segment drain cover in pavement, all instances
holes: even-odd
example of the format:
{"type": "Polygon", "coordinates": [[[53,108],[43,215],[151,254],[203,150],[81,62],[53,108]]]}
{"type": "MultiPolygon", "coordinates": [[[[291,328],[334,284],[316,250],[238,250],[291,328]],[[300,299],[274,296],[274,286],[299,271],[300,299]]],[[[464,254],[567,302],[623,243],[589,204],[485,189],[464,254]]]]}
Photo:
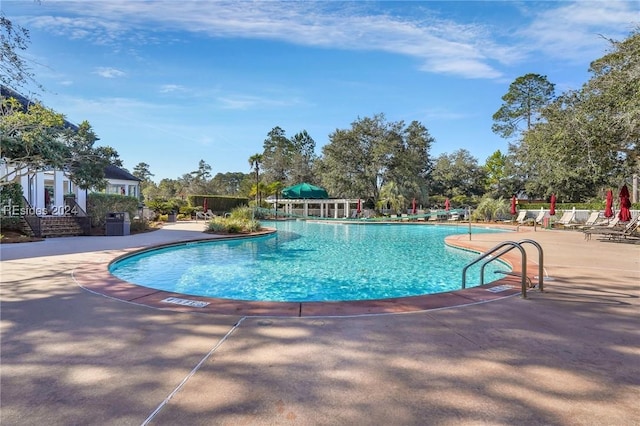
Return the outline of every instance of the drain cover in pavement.
{"type": "Polygon", "coordinates": [[[509,290],[513,288],[513,286],[507,285],[501,285],[490,288],[488,288],[487,291],[494,293],[502,292],[505,291],[509,290]]]}
{"type": "Polygon", "coordinates": [[[202,308],[210,304],[207,302],[192,300],[185,299],[173,297],[170,297],[163,300],[162,301],[162,302],[176,304],[186,306],[202,308]]]}

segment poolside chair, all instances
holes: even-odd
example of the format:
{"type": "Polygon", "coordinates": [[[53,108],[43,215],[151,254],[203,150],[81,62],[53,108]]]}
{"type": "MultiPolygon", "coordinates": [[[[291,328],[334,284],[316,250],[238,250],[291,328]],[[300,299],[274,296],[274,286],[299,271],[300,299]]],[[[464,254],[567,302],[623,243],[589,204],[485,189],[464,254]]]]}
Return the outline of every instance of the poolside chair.
{"type": "Polygon", "coordinates": [[[602,235],[610,239],[618,237],[619,238],[625,238],[633,235],[637,229],[640,216],[638,216],[631,220],[626,226],[622,227],[619,226],[619,220],[617,217],[611,221],[609,225],[600,227],[594,227],[584,230],[585,235],[585,239],[590,240],[592,235],[602,235]]]}
{"type": "Polygon", "coordinates": [[[620,220],[618,216],[616,216],[611,219],[606,218],[602,221],[596,223],[590,226],[590,228],[603,228],[607,227],[612,228],[620,226],[620,220]]]}
{"type": "Polygon", "coordinates": [[[514,220],[519,224],[524,224],[526,220],[527,211],[525,210],[521,210],[523,211],[520,211],[516,219],[514,220]]]}
{"type": "Polygon", "coordinates": [[[602,234],[605,239],[617,241],[632,239],[640,239],[640,235],[637,231],[640,223],[637,217],[629,222],[623,230],[613,230],[602,234]]]}
{"type": "Polygon", "coordinates": [[[560,224],[564,226],[572,226],[570,225],[575,219],[575,212],[576,211],[573,210],[569,211],[565,211],[563,215],[560,220],[559,220],[554,223],[560,224]]]}
{"type": "Polygon", "coordinates": [[[546,213],[545,211],[541,209],[535,219],[535,223],[539,225],[542,225],[542,223],[546,215],[546,213]]]}
{"type": "Polygon", "coordinates": [[[565,227],[572,227],[576,228],[581,229],[589,228],[593,226],[596,226],[596,224],[599,220],[600,213],[601,212],[597,211],[591,213],[585,223],[574,223],[566,224],[565,227]]]}
{"type": "Polygon", "coordinates": [[[215,215],[213,213],[210,209],[206,211],[208,212],[201,212],[197,211],[196,214],[196,222],[198,219],[209,220],[213,219],[215,215]]]}

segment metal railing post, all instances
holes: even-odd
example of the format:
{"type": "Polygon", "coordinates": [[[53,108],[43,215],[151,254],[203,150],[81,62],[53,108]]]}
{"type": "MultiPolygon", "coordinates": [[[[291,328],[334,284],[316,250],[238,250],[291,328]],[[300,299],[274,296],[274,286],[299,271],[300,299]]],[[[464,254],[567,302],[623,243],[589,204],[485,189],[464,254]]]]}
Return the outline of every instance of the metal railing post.
{"type": "Polygon", "coordinates": [[[541,245],[536,241],[528,239],[524,239],[517,242],[510,241],[506,241],[481,254],[481,255],[463,268],[462,289],[466,288],[466,272],[469,267],[488,257],[489,259],[482,264],[480,271],[480,285],[484,285],[484,271],[487,264],[499,258],[510,251],[514,248],[518,248],[522,255],[522,292],[523,298],[526,298],[527,285],[526,284],[526,252],[521,245],[526,244],[532,244],[538,249],[538,283],[539,291],[544,292],[544,254],[541,245]],[[492,257],[490,256],[502,247],[508,247],[492,257]]]}
{"type": "Polygon", "coordinates": [[[537,248],[539,256],[538,257],[538,283],[539,291],[543,292],[544,280],[543,278],[544,274],[544,261],[543,250],[540,244],[533,240],[525,239],[518,242],[521,244],[528,243],[533,245],[537,248]]]}

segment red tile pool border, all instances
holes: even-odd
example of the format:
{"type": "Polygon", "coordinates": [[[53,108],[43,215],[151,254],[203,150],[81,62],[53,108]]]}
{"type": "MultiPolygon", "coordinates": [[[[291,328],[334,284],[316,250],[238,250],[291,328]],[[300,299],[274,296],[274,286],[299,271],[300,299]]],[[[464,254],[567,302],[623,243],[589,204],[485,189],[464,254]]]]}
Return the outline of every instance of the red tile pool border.
{"type": "MultiPolygon", "coordinates": [[[[519,277],[508,276],[486,285],[450,292],[419,296],[377,300],[334,302],[266,302],[233,300],[185,295],[138,286],[119,279],[109,272],[109,264],[125,256],[158,248],[204,241],[199,239],[130,250],[123,250],[118,256],[77,267],[73,272],[73,278],[79,286],[93,293],[98,294],[114,299],[158,309],[186,312],[193,312],[224,315],[253,316],[277,316],[296,317],[373,315],[415,312],[469,305],[497,300],[516,295],[521,292],[519,277]],[[175,298],[187,304],[183,305],[165,302],[166,298],[175,298]],[[204,302],[202,307],[188,306],[199,302],[204,302]],[[502,286],[498,292],[493,292],[489,289],[502,286]]],[[[453,247],[480,252],[481,250],[470,241],[465,241],[457,236],[450,236],[445,239],[446,244],[453,247]]],[[[519,273],[519,259],[515,253],[509,253],[502,258],[513,267],[513,273],[519,273]]],[[[276,232],[271,230],[263,233],[248,236],[216,237],[216,240],[244,238],[276,232]]]]}

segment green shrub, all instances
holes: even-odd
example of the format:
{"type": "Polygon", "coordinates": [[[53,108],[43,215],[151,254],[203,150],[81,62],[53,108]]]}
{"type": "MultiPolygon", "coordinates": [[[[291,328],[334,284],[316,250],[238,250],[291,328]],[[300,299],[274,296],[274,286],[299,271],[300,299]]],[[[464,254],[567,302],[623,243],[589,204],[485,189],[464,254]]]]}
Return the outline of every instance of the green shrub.
{"type": "Polygon", "coordinates": [[[232,234],[236,233],[255,232],[261,229],[261,225],[258,221],[249,219],[239,219],[231,217],[224,218],[222,217],[216,217],[207,223],[206,232],[217,233],[228,233],[232,234]]]}
{"type": "Polygon", "coordinates": [[[162,222],[167,222],[168,220],[168,214],[161,214],[157,216],[157,221],[162,222]]]}
{"type": "Polygon", "coordinates": [[[19,230],[20,218],[19,214],[13,215],[14,212],[19,213],[19,210],[24,206],[23,201],[23,195],[21,183],[14,182],[0,187],[0,228],[10,230],[19,230]]]}
{"type": "Polygon", "coordinates": [[[242,207],[237,207],[231,211],[230,218],[238,220],[246,220],[248,221],[253,219],[254,217],[254,209],[247,206],[240,206],[242,207]]]}
{"type": "Polygon", "coordinates": [[[227,232],[232,233],[238,233],[242,231],[243,229],[243,222],[239,220],[235,219],[227,219],[227,225],[226,223],[227,228],[227,232]]]}
{"type": "Polygon", "coordinates": [[[149,223],[147,220],[143,219],[132,219],[130,225],[130,231],[133,232],[142,232],[146,231],[150,229],[149,223]]]}
{"type": "Polygon", "coordinates": [[[128,212],[131,218],[136,217],[138,210],[139,200],[135,197],[125,196],[117,194],[93,193],[89,193],[87,199],[87,213],[91,219],[91,223],[93,227],[104,227],[106,223],[106,214],[113,212],[128,212]]]}
{"type": "MultiPolygon", "coordinates": [[[[199,209],[188,205],[184,205],[179,208],[179,214],[178,218],[180,219],[180,216],[187,217],[191,218],[190,217],[199,209]]],[[[202,207],[198,210],[202,211],[202,207]]]]}
{"type": "Polygon", "coordinates": [[[182,203],[181,200],[177,199],[166,200],[166,199],[159,198],[157,199],[151,200],[146,203],[147,207],[153,211],[157,214],[162,215],[167,215],[174,212],[178,212],[182,203]]]}
{"type": "Polygon", "coordinates": [[[215,233],[220,232],[225,232],[227,231],[227,227],[225,219],[223,218],[216,217],[208,222],[206,230],[207,232],[211,232],[215,233]]]}
{"type": "Polygon", "coordinates": [[[249,220],[245,225],[247,231],[252,232],[256,232],[262,229],[261,226],[260,222],[257,220],[249,220]]]}

